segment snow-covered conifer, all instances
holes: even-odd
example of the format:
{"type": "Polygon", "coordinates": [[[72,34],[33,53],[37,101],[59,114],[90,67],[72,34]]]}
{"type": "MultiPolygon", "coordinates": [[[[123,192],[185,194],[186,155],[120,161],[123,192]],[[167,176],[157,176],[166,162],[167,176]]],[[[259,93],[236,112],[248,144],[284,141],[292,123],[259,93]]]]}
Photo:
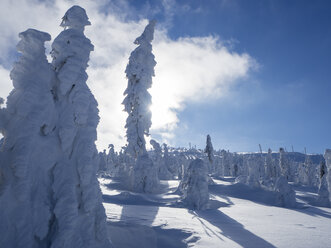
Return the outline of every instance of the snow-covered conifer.
{"type": "Polygon", "coordinates": [[[154,33],[155,21],[150,21],[141,36],[138,37],[133,43],[139,46],[131,53],[127,67],[125,72],[128,79],[128,85],[124,93],[125,97],[123,101],[124,109],[128,114],[125,127],[126,127],[126,135],[128,144],[126,150],[126,152],[135,158],[146,153],[146,146],[145,135],[149,135],[149,130],[151,126],[151,113],[150,109],[151,101],[151,96],[148,90],[152,85],[152,78],[154,75],[154,68],[156,64],[152,51],[152,47],[151,43],[153,39],[154,33]]]}
{"type": "Polygon", "coordinates": [[[288,181],[289,177],[289,168],[288,161],[287,161],[284,148],[280,148],[279,151],[279,166],[281,171],[281,175],[283,175],[288,181]]]}
{"type": "Polygon", "coordinates": [[[274,165],[273,167],[272,151],[269,147],[268,152],[268,153],[266,157],[265,158],[265,171],[266,179],[269,179],[277,177],[276,176],[276,173],[274,165]]]}
{"type": "Polygon", "coordinates": [[[277,203],[279,206],[293,208],[297,205],[296,204],[295,192],[288,183],[286,178],[282,175],[276,181],[274,190],[277,194],[277,203]]]}
{"type": "Polygon", "coordinates": [[[189,208],[196,209],[206,209],[209,199],[208,183],[207,176],[207,169],[202,160],[200,159],[194,159],[190,164],[187,170],[187,175],[185,179],[185,183],[183,185],[183,193],[182,200],[185,205],[189,208]]]}
{"type": "Polygon", "coordinates": [[[140,155],[136,161],[135,165],[131,168],[131,173],[134,174],[130,176],[131,184],[131,189],[136,192],[149,193],[153,193],[157,192],[159,186],[158,171],[152,160],[149,157],[147,153],[146,154],[140,155]]]}
{"type": "Polygon", "coordinates": [[[52,87],[53,72],[50,65],[46,60],[44,42],[51,39],[49,34],[32,29],[28,29],[18,35],[21,39],[17,46],[17,50],[22,54],[10,74],[14,87],[7,99],[7,109],[1,109],[5,116],[1,130],[4,137],[0,153],[0,247],[45,247],[52,242],[54,228],[50,227],[54,221],[54,204],[55,198],[51,195],[52,189],[51,185],[53,176],[53,169],[57,161],[58,147],[58,142],[54,132],[55,126],[55,107],[51,91],[52,87]]]}
{"type": "Polygon", "coordinates": [[[209,134],[207,135],[206,146],[204,152],[207,153],[208,159],[210,163],[213,163],[214,159],[214,151],[213,146],[212,144],[210,135],[209,134]]]}
{"type": "Polygon", "coordinates": [[[324,174],[322,178],[321,179],[320,186],[319,184],[318,196],[317,203],[318,201],[319,205],[326,207],[330,207],[330,195],[329,188],[327,180],[327,174],[324,174]]]}
{"type": "Polygon", "coordinates": [[[95,144],[97,136],[96,128],[99,121],[97,103],[86,83],[88,77],[86,71],[90,54],[93,50],[93,46],[88,38],[84,36],[84,29],[86,25],[91,25],[84,9],[78,6],[73,6],[66,13],[62,19],[61,26],[65,29],[57,36],[52,45],[52,64],[56,73],[56,83],[54,89],[56,96],[56,106],[59,112],[59,119],[57,127],[60,142],[61,154],[53,170],[53,181],[52,188],[54,201],[56,201],[54,208],[53,234],[52,247],[109,247],[106,228],[106,217],[102,202],[102,196],[96,174],[98,167],[98,155],[95,144]]]}
{"type": "Polygon", "coordinates": [[[326,175],[326,179],[328,186],[329,198],[330,204],[331,202],[331,149],[326,149],[325,154],[324,152],[324,157],[326,165],[327,171],[326,173],[327,177],[326,175]]]}
{"type": "Polygon", "coordinates": [[[150,143],[152,146],[154,150],[153,152],[152,159],[155,166],[158,167],[158,173],[159,179],[165,180],[169,180],[172,179],[172,175],[169,171],[165,162],[165,161],[162,156],[162,151],[161,147],[159,143],[152,139],[151,139],[150,143]]]}

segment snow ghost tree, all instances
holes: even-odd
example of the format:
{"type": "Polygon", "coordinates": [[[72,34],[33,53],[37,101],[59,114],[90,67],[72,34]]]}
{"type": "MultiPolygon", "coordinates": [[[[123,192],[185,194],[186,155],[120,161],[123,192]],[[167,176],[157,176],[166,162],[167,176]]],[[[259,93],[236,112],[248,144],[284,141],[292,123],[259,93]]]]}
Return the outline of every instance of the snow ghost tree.
{"type": "Polygon", "coordinates": [[[128,86],[124,93],[125,97],[123,101],[124,109],[128,114],[125,127],[126,128],[127,146],[125,152],[135,160],[136,164],[131,168],[130,175],[130,185],[132,190],[149,193],[155,191],[158,180],[157,166],[154,166],[152,160],[148,158],[146,147],[145,135],[149,135],[149,130],[151,126],[151,113],[150,109],[151,101],[151,96],[148,90],[152,84],[152,78],[154,75],[154,68],[156,64],[152,51],[152,47],[151,43],[154,36],[155,21],[150,21],[141,35],[133,43],[139,46],[131,53],[127,67],[125,72],[128,79],[128,86]],[[157,176],[154,178],[149,178],[152,176],[157,176]],[[145,169],[141,168],[146,165],[145,169]]]}
{"type": "Polygon", "coordinates": [[[279,151],[279,166],[281,171],[281,175],[285,177],[288,181],[289,177],[289,168],[288,161],[287,161],[285,153],[284,148],[280,148],[279,151]]]}
{"type": "Polygon", "coordinates": [[[152,154],[152,158],[154,165],[158,167],[158,175],[159,179],[165,180],[169,180],[173,178],[172,174],[169,171],[165,162],[165,161],[162,156],[162,149],[159,143],[152,139],[151,138],[150,143],[154,150],[152,154]]]}
{"type": "Polygon", "coordinates": [[[208,158],[211,164],[213,162],[214,158],[214,151],[213,146],[212,144],[210,135],[208,133],[206,143],[206,147],[204,151],[206,153],[207,153],[208,158]]]}
{"type": "Polygon", "coordinates": [[[139,45],[131,54],[125,72],[128,79],[128,85],[124,93],[125,97],[123,101],[124,109],[128,114],[125,127],[126,129],[126,135],[128,144],[126,150],[128,154],[135,158],[146,153],[146,143],[144,135],[149,135],[149,130],[151,126],[151,113],[150,109],[151,103],[151,96],[148,90],[152,85],[152,78],[154,75],[154,68],[156,64],[152,51],[152,47],[151,43],[153,39],[154,33],[155,21],[150,21],[141,36],[134,41],[134,44],[139,45]]]}
{"type": "Polygon", "coordinates": [[[184,181],[182,185],[183,194],[182,199],[183,202],[188,208],[197,209],[197,210],[206,208],[209,200],[208,182],[207,175],[207,171],[206,167],[201,159],[194,159],[190,164],[187,170],[186,175],[184,181]]]}
{"type": "Polygon", "coordinates": [[[277,193],[277,204],[282,207],[286,207],[293,208],[297,205],[296,204],[295,192],[288,183],[286,177],[283,175],[276,180],[274,191],[277,193]]]}
{"type": "Polygon", "coordinates": [[[155,193],[158,189],[159,185],[158,172],[154,165],[152,160],[149,157],[147,153],[144,154],[139,156],[133,168],[132,167],[133,172],[133,176],[130,177],[132,190],[137,191],[135,192],[151,193],[155,193]]]}
{"type": "Polygon", "coordinates": [[[106,217],[102,202],[102,197],[96,175],[98,167],[98,155],[95,144],[97,136],[96,130],[99,120],[97,103],[86,83],[88,77],[86,73],[90,53],[94,48],[89,39],[85,37],[84,32],[85,25],[91,25],[84,9],[78,6],[73,6],[64,15],[61,25],[65,30],[61,32],[52,44],[52,64],[56,73],[56,82],[54,86],[56,105],[59,112],[57,131],[60,143],[61,153],[56,164],[52,170],[53,174],[53,182],[52,186],[54,206],[53,229],[53,238],[52,242],[54,247],[110,247],[106,232],[106,217]]]}
{"type": "Polygon", "coordinates": [[[331,149],[326,149],[324,156],[326,164],[326,169],[327,167],[326,171],[327,171],[325,175],[326,177],[326,181],[328,185],[329,198],[330,204],[331,202],[331,149]]]}
{"type": "Polygon", "coordinates": [[[207,135],[206,146],[204,152],[207,153],[208,159],[210,163],[211,166],[210,171],[214,171],[213,165],[214,159],[214,151],[213,146],[212,144],[210,135],[209,134],[207,135]]]}
{"type": "Polygon", "coordinates": [[[269,147],[268,152],[268,153],[266,157],[265,158],[265,164],[264,162],[265,170],[265,175],[267,180],[273,178],[277,177],[276,176],[276,171],[274,165],[273,167],[272,151],[269,147]]]}
{"type": "Polygon", "coordinates": [[[50,226],[53,221],[53,198],[49,194],[52,190],[51,184],[52,180],[52,171],[56,161],[57,151],[56,147],[57,143],[54,133],[55,122],[54,124],[55,107],[51,90],[51,83],[53,76],[52,69],[45,56],[44,42],[51,39],[49,34],[32,29],[28,30],[19,34],[21,40],[16,47],[21,54],[18,62],[16,62],[10,74],[14,87],[7,99],[7,108],[2,110],[4,116],[3,121],[2,133],[5,137],[0,153],[0,230],[1,234],[0,241],[0,247],[42,247],[51,241],[50,236],[53,230],[50,226]]]}

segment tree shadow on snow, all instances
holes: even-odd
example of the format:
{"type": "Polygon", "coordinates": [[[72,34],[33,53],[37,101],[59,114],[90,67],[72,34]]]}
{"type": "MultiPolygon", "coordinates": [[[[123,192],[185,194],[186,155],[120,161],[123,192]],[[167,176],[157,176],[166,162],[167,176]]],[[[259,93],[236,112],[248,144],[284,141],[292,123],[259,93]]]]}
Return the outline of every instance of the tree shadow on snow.
{"type": "Polygon", "coordinates": [[[253,188],[246,185],[239,183],[235,183],[237,184],[225,185],[220,185],[222,184],[214,185],[210,185],[209,187],[209,191],[210,193],[218,196],[223,198],[227,196],[243,199],[269,206],[277,206],[276,201],[276,193],[271,191],[268,191],[262,188],[253,188]]]}
{"type": "Polygon", "coordinates": [[[194,237],[189,238],[192,234],[179,229],[165,229],[160,226],[154,227],[150,227],[134,223],[117,222],[108,223],[108,229],[109,235],[113,243],[114,247],[129,248],[143,247],[144,248],[187,248],[189,244],[194,243],[200,238],[194,237]]]}
{"type": "Polygon", "coordinates": [[[243,247],[250,248],[274,248],[275,246],[258,236],[244,228],[242,224],[231,218],[218,210],[205,210],[203,211],[191,211],[192,214],[198,218],[198,219],[204,227],[207,235],[211,235],[210,232],[215,235],[222,240],[222,235],[230,239],[238,244],[243,247]],[[217,234],[209,228],[203,223],[202,219],[208,222],[219,229],[221,231],[217,234]]]}

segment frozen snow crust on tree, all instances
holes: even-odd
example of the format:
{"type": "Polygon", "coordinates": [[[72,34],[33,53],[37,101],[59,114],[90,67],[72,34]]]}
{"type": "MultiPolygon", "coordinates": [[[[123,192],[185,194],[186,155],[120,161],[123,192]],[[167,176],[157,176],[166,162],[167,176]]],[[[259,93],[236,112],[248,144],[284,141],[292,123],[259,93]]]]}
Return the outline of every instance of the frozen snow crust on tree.
{"type": "Polygon", "coordinates": [[[98,163],[97,151],[95,145],[97,125],[99,121],[97,103],[86,84],[87,76],[85,71],[93,46],[83,33],[85,25],[89,24],[85,10],[78,6],[72,6],[64,16],[62,24],[66,29],[54,40],[52,53],[53,59],[52,66],[46,61],[44,41],[51,39],[48,34],[34,30],[28,30],[20,34],[21,40],[17,47],[23,54],[10,74],[15,88],[8,97],[3,130],[4,140],[0,154],[1,177],[0,184],[0,232],[1,230],[0,247],[101,247],[111,247],[106,231],[106,217],[102,202],[101,193],[96,175],[98,163]]]}

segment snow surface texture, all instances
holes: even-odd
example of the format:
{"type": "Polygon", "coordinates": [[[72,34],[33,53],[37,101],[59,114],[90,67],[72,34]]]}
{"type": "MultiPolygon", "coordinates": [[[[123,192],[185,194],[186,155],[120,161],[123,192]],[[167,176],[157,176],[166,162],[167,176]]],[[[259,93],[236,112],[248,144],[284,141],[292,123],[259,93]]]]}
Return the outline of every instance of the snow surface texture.
{"type": "Polygon", "coordinates": [[[185,205],[186,206],[191,209],[204,209],[207,207],[209,199],[208,184],[207,173],[207,169],[202,160],[200,159],[196,159],[190,163],[188,168],[186,177],[183,180],[182,189],[183,193],[182,200],[185,205]]]}
{"type": "Polygon", "coordinates": [[[267,248],[281,247],[292,248],[329,247],[331,242],[330,230],[331,226],[331,209],[315,206],[310,204],[317,195],[313,187],[295,187],[297,200],[297,208],[292,209],[279,207],[276,203],[277,196],[275,192],[266,191],[262,188],[252,188],[242,184],[236,184],[233,177],[214,178],[216,185],[209,186],[210,200],[218,203],[211,208],[204,210],[188,210],[180,205],[176,205],[179,196],[173,193],[180,182],[176,180],[162,181],[163,185],[167,187],[163,194],[145,194],[133,193],[115,188],[112,179],[100,179],[102,189],[104,196],[104,204],[108,218],[108,231],[115,247],[128,248],[142,247],[147,248],[185,248],[189,247],[202,248],[214,248],[227,247],[236,248],[243,247],[256,248],[260,247],[267,248]]]}
{"type": "Polygon", "coordinates": [[[106,217],[102,202],[101,192],[96,176],[98,161],[97,151],[94,143],[96,139],[96,127],[99,121],[97,104],[86,83],[87,75],[85,71],[93,46],[83,33],[85,25],[89,24],[85,10],[78,6],[73,6],[66,13],[61,24],[65,29],[54,41],[52,46],[53,66],[46,61],[44,41],[50,40],[50,35],[34,30],[28,30],[20,34],[21,40],[17,47],[22,54],[11,73],[14,89],[8,97],[3,131],[4,139],[0,155],[1,174],[0,187],[0,233],[0,247],[51,247],[55,248],[72,247],[111,247],[106,231],[106,217]]]}
{"type": "Polygon", "coordinates": [[[128,64],[125,71],[128,79],[128,85],[124,93],[125,97],[123,101],[124,108],[128,115],[125,127],[127,129],[126,133],[128,145],[127,144],[126,152],[135,158],[146,153],[146,143],[144,135],[148,135],[151,124],[151,113],[150,109],[151,103],[151,96],[148,90],[152,85],[152,76],[154,76],[154,68],[156,64],[152,50],[151,42],[152,42],[154,33],[155,21],[150,21],[141,36],[136,39],[134,43],[139,46],[131,53],[128,64]]]}

